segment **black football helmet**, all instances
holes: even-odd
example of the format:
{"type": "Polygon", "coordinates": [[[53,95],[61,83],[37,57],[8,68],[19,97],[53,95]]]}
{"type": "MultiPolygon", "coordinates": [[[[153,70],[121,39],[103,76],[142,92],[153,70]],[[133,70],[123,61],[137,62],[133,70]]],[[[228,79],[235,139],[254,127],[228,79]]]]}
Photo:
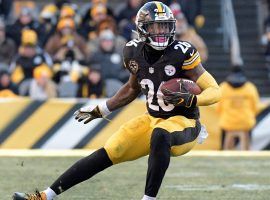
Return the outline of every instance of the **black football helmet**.
{"type": "Polygon", "coordinates": [[[136,19],[136,23],[138,35],[140,40],[145,42],[152,47],[157,50],[163,50],[168,46],[174,41],[175,29],[176,20],[174,17],[170,8],[161,2],[157,1],[153,1],[145,4],[141,7],[137,14],[136,19]]]}

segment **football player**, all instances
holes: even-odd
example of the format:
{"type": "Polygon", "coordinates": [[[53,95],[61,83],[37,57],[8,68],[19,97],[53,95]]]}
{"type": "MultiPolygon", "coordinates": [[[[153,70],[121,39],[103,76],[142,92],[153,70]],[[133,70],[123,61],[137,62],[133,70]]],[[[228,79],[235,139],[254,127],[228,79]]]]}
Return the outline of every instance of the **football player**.
{"type": "Polygon", "coordinates": [[[202,66],[199,53],[191,44],[187,42],[174,40],[176,21],[169,7],[162,3],[157,1],[145,3],[137,14],[136,21],[138,36],[138,40],[133,40],[127,43],[123,51],[123,58],[125,66],[130,72],[130,77],[128,82],[111,98],[99,105],[81,108],[75,114],[75,119],[81,122],[87,123],[97,118],[104,118],[113,111],[130,103],[139,95],[141,91],[146,95],[148,113],[142,115],[130,120],[121,126],[117,132],[112,135],[103,148],[99,149],[92,154],[80,160],[72,166],[65,172],[48,188],[44,191],[33,194],[15,193],[13,199],[18,200],[51,200],[56,196],[67,190],[75,185],[88,179],[105,169],[111,166],[122,162],[134,160],[149,154],[146,182],[143,200],[155,200],[157,195],[166,171],[169,165],[171,156],[180,156],[190,151],[197,141],[201,129],[198,106],[205,106],[213,104],[219,100],[221,95],[219,87],[215,80],[202,66]],[[190,94],[183,86],[181,92],[172,92],[168,91],[164,94],[159,90],[162,83],[171,79],[180,77],[184,77],[194,81],[199,85],[202,91],[199,95],[190,94]]]}

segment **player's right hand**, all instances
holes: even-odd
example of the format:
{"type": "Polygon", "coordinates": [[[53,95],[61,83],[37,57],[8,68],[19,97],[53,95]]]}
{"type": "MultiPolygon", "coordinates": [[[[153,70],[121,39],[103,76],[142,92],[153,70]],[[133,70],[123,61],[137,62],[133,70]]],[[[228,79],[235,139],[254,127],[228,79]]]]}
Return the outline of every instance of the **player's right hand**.
{"type": "Polygon", "coordinates": [[[103,115],[101,114],[99,106],[95,105],[95,106],[93,105],[91,106],[83,107],[78,110],[74,113],[75,117],[75,121],[76,120],[79,122],[84,121],[84,124],[86,124],[93,120],[94,119],[99,118],[103,118],[103,115]]]}
{"type": "Polygon", "coordinates": [[[164,95],[163,98],[165,102],[165,103],[172,104],[175,106],[183,106],[189,108],[192,106],[196,105],[197,99],[196,95],[192,94],[185,89],[179,92],[173,92],[169,90],[165,89],[163,92],[164,95]]]}

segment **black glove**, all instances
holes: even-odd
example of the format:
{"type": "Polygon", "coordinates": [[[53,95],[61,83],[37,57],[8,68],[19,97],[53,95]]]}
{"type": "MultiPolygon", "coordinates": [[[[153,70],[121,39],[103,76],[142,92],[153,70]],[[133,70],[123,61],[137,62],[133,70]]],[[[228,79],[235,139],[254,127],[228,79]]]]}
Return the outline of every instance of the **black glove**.
{"type": "Polygon", "coordinates": [[[94,119],[99,118],[103,118],[103,117],[98,106],[87,106],[89,107],[85,107],[81,108],[74,113],[75,117],[75,120],[78,120],[80,122],[84,120],[84,124],[86,124],[93,120],[94,119]]]}
{"type": "Polygon", "coordinates": [[[183,106],[189,108],[196,105],[197,101],[197,99],[196,95],[192,94],[186,89],[182,83],[180,83],[180,92],[173,92],[167,89],[162,90],[164,102],[169,104],[173,104],[175,106],[183,106]]]}

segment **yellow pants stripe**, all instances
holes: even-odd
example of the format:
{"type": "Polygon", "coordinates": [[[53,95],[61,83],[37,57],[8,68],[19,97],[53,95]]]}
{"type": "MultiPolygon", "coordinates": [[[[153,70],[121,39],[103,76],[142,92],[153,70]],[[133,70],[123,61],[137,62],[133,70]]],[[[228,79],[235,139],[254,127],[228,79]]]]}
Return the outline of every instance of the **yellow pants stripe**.
{"type": "Polygon", "coordinates": [[[8,101],[2,102],[0,104],[1,115],[0,126],[0,133],[2,133],[2,132],[21,112],[31,103],[30,99],[20,98],[16,99],[14,99],[7,102],[8,101]]]}
{"type": "Polygon", "coordinates": [[[1,146],[1,148],[20,148],[25,149],[30,148],[59,120],[60,120],[63,115],[70,110],[70,109],[75,104],[68,102],[63,102],[55,100],[52,100],[45,103],[34,113],[18,128],[15,131],[1,146]]]}
{"type": "Polygon", "coordinates": [[[99,134],[98,134],[91,140],[88,143],[85,147],[85,148],[92,149],[96,149],[102,147],[110,137],[112,134],[116,132],[119,128],[119,121],[124,122],[122,121],[127,121],[135,116],[138,116],[146,112],[145,107],[145,102],[141,101],[135,101],[123,109],[121,113],[120,113],[105,127],[101,130],[99,134]],[[136,109],[133,108],[135,107],[136,109]]]}

